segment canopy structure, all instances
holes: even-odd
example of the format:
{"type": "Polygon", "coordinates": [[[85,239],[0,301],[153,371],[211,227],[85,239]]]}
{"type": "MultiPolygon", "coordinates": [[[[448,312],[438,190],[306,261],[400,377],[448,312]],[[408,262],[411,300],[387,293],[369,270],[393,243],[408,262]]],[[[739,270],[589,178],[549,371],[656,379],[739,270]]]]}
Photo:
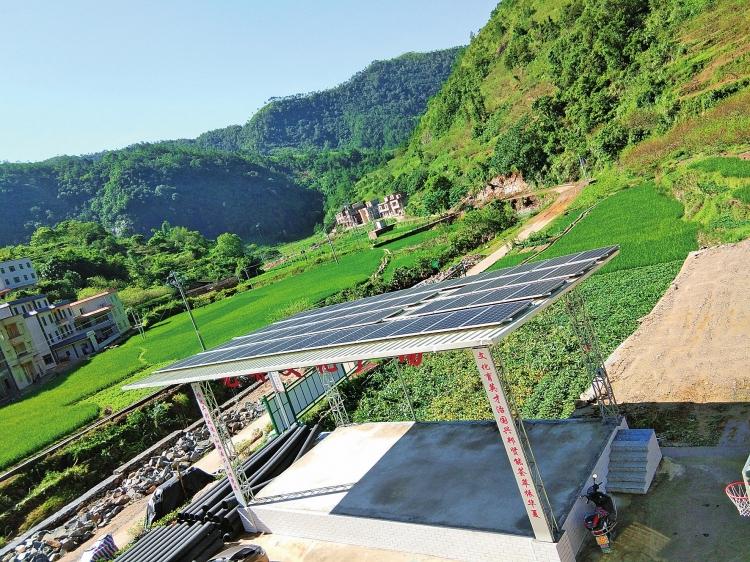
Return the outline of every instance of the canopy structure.
{"type": "Polygon", "coordinates": [[[149,377],[125,387],[129,389],[191,383],[200,408],[240,506],[247,531],[261,530],[252,509],[255,500],[252,488],[237,468],[239,461],[228,433],[219,420],[219,410],[207,381],[259,373],[270,373],[276,391],[285,391],[275,372],[319,366],[332,413],[337,411],[335,386],[325,373],[339,364],[359,361],[461,349],[471,349],[510,465],[536,540],[555,545],[561,536],[522,421],[504,389],[502,366],[490,353],[490,347],[564,296],[581,347],[603,418],[619,418],[601,355],[580,297],[570,291],[608,262],[619,252],[619,246],[611,246],[403,290],[305,311],[168,366],[149,377]]]}
{"type": "Polygon", "coordinates": [[[161,369],[152,376],[124,387],[128,389],[155,387],[312,366],[421,353],[480,347],[494,344],[528,321],[614,257],[620,248],[611,246],[598,249],[389,293],[303,312],[161,369]]]}

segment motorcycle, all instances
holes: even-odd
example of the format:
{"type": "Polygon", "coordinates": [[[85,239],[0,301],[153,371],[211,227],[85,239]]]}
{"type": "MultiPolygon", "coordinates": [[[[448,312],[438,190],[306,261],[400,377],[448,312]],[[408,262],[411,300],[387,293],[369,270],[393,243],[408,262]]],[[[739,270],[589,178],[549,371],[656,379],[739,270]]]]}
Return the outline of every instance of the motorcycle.
{"type": "Polygon", "coordinates": [[[605,553],[611,552],[611,542],[614,537],[614,531],[617,521],[617,511],[612,497],[600,490],[601,484],[597,482],[597,474],[593,474],[593,484],[587,490],[586,495],[581,497],[586,499],[588,503],[594,504],[595,508],[594,512],[586,515],[584,519],[584,526],[591,532],[600,548],[605,553]]]}

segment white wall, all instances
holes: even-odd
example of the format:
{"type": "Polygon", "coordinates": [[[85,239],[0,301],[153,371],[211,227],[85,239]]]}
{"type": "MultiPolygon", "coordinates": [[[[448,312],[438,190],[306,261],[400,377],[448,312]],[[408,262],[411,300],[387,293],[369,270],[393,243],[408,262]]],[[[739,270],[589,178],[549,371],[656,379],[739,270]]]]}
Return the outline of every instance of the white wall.
{"type": "Polygon", "coordinates": [[[13,289],[38,283],[37,273],[30,260],[25,258],[0,262],[0,289],[13,289]]]}

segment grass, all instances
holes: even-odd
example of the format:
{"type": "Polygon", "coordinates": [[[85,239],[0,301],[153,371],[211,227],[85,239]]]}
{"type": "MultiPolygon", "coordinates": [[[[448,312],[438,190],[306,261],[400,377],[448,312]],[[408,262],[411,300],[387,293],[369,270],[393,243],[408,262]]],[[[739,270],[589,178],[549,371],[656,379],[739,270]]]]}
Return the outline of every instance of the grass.
{"type": "Polygon", "coordinates": [[[711,173],[715,172],[724,177],[743,178],[750,178],[750,160],[745,160],[735,157],[710,157],[692,163],[687,167],[711,173]]]}
{"type": "Polygon", "coordinates": [[[660,178],[660,182],[665,188],[676,194],[685,207],[686,216],[700,226],[700,241],[706,245],[740,241],[750,236],[750,162],[737,158],[711,157],[676,166],[660,178]]]}
{"type": "MultiPolygon", "coordinates": [[[[187,315],[181,314],[157,324],[146,332],[146,341],[134,336],[118,347],[93,357],[89,362],[39,389],[19,402],[0,408],[0,468],[4,468],[67,435],[96,418],[104,406],[120,407],[139,399],[144,393],[140,391],[121,392],[119,387],[124,383],[144,377],[157,367],[198,352],[199,347],[187,315]]],[[[208,346],[213,346],[266,324],[278,311],[303,298],[308,307],[333,294],[367,279],[380,263],[384,251],[370,249],[342,256],[338,264],[329,262],[254,290],[244,292],[196,310],[195,316],[208,346]]]]}
{"type": "MultiPolygon", "coordinates": [[[[545,259],[593,248],[615,244],[620,244],[620,255],[600,271],[606,272],[674,261],[684,259],[688,252],[697,249],[697,226],[683,220],[683,207],[678,201],[659,192],[651,182],[620,191],[603,200],[585,217],[563,237],[534,259],[545,259]]],[[[522,254],[513,254],[494,264],[493,269],[514,265],[522,254]]]]}

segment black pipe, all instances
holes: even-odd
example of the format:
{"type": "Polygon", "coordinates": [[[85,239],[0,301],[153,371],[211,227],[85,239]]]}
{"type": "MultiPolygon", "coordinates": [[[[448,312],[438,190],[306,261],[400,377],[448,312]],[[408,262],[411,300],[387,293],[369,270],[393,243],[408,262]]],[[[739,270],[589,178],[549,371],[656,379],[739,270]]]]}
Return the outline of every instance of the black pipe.
{"type": "Polygon", "coordinates": [[[198,528],[194,534],[181,543],[178,547],[159,559],[159,562],[181,562],[191,559],[186,556],[191,553],[200,542],[205,540],[216,526],[212,523],[205,523],[198,528]]]}
{"type": "Polygon", "coordinates": [[[132,561],[137,562],[141,559],[137,555],[143,553],[144,557],[151,550],[158,547],[162,542],[169,541],[174,536],[178,535],[182,526],[180,524],[169,527],[163,527],[152,530],[145,537],[140,540],[117,561],[122,560],[124,562],[132,561]]]}
{"type": "Polygon", "coordinates": [[[315,440],[318,436],[320,432],[320,425],[316,424],[311,430],[307,438],[303,444],[299,452],[293,461],[295,462],[305,454],[312,446],[315,440]]]}

